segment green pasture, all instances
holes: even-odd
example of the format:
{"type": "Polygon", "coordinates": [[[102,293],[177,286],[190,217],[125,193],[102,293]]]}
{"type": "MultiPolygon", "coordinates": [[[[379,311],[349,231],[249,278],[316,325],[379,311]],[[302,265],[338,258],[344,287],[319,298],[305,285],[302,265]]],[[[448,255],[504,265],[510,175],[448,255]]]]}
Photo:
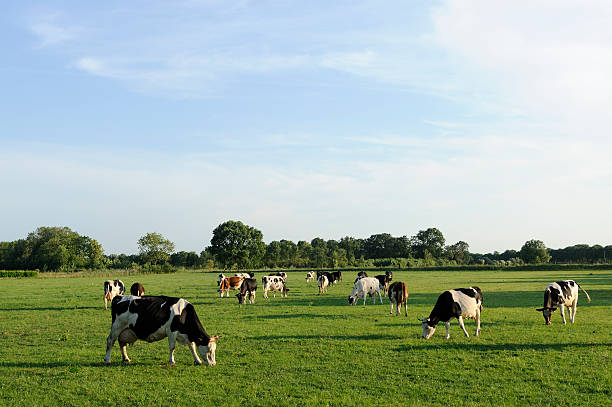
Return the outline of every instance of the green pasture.
{"type": "MultiPolygon", "coordinates": [[[[104,364],[105,344],[111,321],[110,310],[105,312],[102,298],[104,277],[94,276],[63,278],[0,278],[0,406],[123,406],[314,405],[387,406],[405,405],[540,406],[612,406],[612,271],[592,271],[434,271],[394,272],[394,281],[405,281],[410,291],[408,317],[389,316],[389,303],[348,306],[347,301],[357,272],[344,272],[344,281],[318,296],[316,283],[305,283],[305,272],[293,272],[288,275],[289,297],[264,299],[260,290],[255,305],[238,306],[236,297],[218,298],[215,273],[186,272],[177,274],[119,276],[128,287],[137,280],[145,286],[147,293],[183,297],[192,302],[208,334],[218,334],[217,367],[194,366],[188,347],[178,347],[175,352],[177,366],[167,367],[168,349],[166,340],[154,343],[138,342],[127,350],[133,362],[124,366],[117,345],[113,348],[111,367],[104,364]],[[445,326],[440,325],[432,340],[420,340],[421,326],[416,318],[427,316],[442,290],[477,285],[485,295],[481,337],[474,337],[474,321],[465,322],[471,338],[465,338],[456,321],[451,322],[451,339],[444,340],[445,326]],[[542,304],[544,287],[551,281],[573,278],[589,292],[593,302],[589,304],[581,291],[576,323],[563,326],[558,311],[554,313],[552,326],[545,326],[541,313],[534,310],[542,304]]],[[[261,272],[256,276],[261,286],[261,272]]]]}

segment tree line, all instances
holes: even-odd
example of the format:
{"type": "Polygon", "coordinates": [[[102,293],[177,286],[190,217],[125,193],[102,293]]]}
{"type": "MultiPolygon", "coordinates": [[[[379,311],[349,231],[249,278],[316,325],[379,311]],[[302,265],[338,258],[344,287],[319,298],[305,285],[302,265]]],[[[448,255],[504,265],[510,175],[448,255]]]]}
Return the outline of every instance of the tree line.
{"type": "Polygon", "coordinates": [[[12,270],[69,271],[106,268],[115,269],[135,269],[158,272],[173,271],[177,268],[240,269],[275,268],[307,268],[392,267],[399,268],[416,267],[455,266],[481,264],[508,266],[544,263],[609,264],[612,256],[612,246],[600,246],[576,245],[561,249],[550,249],[540,240],[528,240],[520,249],[482,254],[470,252],[468,243],[461,241],[448,245],[441,231],[436,228],[421,230],[411,237],[403,236],[395,237],[388,233],[374,234],[367,238],[344,237],[338,240],[327,240],[317,237],[309,241],[278,240],[265,244],[262,231],[238,221],[229,220],[214,228],[210,244],[199,253],[192,251],[175,251],[175,244],[158,233],[147,233],[138,240],[139,254],[115,254],[105,255],[101,244],[90,237],[82,236],[66,227],[40,227],[23,239],[7,242],[0,242],[0,269],[12,270]]]}

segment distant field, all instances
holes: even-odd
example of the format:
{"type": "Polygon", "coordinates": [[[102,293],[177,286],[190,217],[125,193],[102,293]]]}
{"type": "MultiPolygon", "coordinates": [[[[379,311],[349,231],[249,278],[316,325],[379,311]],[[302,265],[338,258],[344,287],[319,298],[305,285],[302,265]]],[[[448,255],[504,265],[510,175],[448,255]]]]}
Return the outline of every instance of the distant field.
{"type": "Polygon", "coordinates": [[[492,405],[611,406],[612,389],[612,271],[538,271],[394,272],[394,281],[406,281],[409,291],[409,318],[390,316],[388,298],[383,305],[347,306],[347,301],[356,273],[344,272],[344,281],[318,296],[316,284],[304,282],[305,271],[288,274],[289,297],[264,299],[260,290],[255,305],[238,306],[236,297],[218,298],[214,274],[188,272],[176,274],[121,277],[127,287],[139,280],[150,294],[181,296],[193,303],[208,334],[219,334],[216,367],[193,366],[189,349],[180,345],[175,352],[177,366],[167,367],[167,340],[151,344],[139,342],[127,350],[133,362],[123,366],[117,343],[113,349],[111,367],[104,366],[105,343],[110,327],[110,311],[104,311],[102,288],[105,277],[0,279],[0,404],[26,406],[49,405],[152,406],[229,405],[361,405],[492,405]],[[444,325],[440,325],[432,340],[420,340],[421,325],[415,318],[427,316],[443,289],[479,285],[484,295],[481,338],[474,338],[474,321],[465,322],[471,338],[465,338],[455,320],[451,325],[451,340],[444,340],[444,325]],[[553,324],[545,327],[542,315],[534,310],[542,305],[544,288],[550,281],[573,278],[587,290],[593,300],[589,305],[581,291],[576,323],[563,326],[558,310],[553,316],[553,324]]]}

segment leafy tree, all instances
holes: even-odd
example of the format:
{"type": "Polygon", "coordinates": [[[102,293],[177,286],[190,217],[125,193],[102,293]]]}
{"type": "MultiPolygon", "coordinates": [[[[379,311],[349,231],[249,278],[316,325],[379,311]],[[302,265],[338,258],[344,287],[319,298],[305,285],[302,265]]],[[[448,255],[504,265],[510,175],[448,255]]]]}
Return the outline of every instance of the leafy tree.
{"type": "Polygon", "coordinates": [[[144,261],[154,265],[167,262],[170,258],[170,254],[174,251],[174,243],[169,240],[164,238],[161,234],[153,232],[155,233],[148,233],[140,238],[138,241],[138,245],[141,256],[144,261]]]}
{"type": "Polygon", "coordinates": [[[312,248],[310,258],[310,264],[312,267],[321,268],[329,266],[329,260],[327,254],[327,243],[322,239],[316,236],[311,242],[311,246],[312,248]]]}
{"type": "Polygon", "coordinates": [[[225,268],[231,267],[235,264],[240,268],[252,268],[260,266],[267,247],[263,241],[263,234],[258,230],[239,221],[229,220],[219,225],[213,232],[210,249],[216,260],[225,268]]]}
{"type": "Polygon", "coordinates": [[[416,236],[413,237],[411,241],[415,255],[421,258],[438,258],[442,257],[445,241],[443,234],[436,228],[428,228],[428,229],[419,231],[416,236]],[[426,255],[426,250],[428,254],[426,255]]]}
{"type": "Polygon", "coordinates": [[[264,264],[268,267],[276,267],[280,265],[281,261],[281,243],[278,241],[273,241],[267,246],[264,258],[264,264]]]}
{"type": "Polygon", "coordinates": [[[456,261],[457,264],[468,264],[471,258],[469,251],[469,244],[463,241],[460,241],[452,245],[446,247],[446,251],[448,259],[456,261]]]}
{"type": "Polygon", "coordinates": [[[522,247],[520,251],[520,256],[522,260],[526,263],[548,263],[551,258],[544,243],[539,240],[528,240],[522,247]]]}

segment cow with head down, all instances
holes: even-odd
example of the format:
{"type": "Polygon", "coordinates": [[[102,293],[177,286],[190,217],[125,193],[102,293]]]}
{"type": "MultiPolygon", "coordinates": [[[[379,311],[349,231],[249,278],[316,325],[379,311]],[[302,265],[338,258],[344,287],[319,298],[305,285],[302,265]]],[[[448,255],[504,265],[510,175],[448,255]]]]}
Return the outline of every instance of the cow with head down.
{"type": "Polygon", "coordinates": [[[546,325],[550,325],[552,313],[560,306],[560,312],[563,320],[563,324],[566,324],[564,306],[568,306],[570,322],[574,323],[577,308],[578,296],[578,289],[580,288],[587,297],[587,301],[591,302],[590,296],[588,294],[579,284],[572,280],[567,280],[550,283],[546,288],[544,296],[544,306],[535,310],[542,312],[546,325]]]}
{"type": "Polygon", "coordinates": [[[482,311],[483,297],[482,293],[479,287],[474,286],[467,288],[459,288],[445,291],[439,296],[435,305],[428,318],[421,319],[423,331],[422,336],[423,339],[429,339],[434,333],[439,322],[444,322],[446,327],[446,339],[450,339],[450,319],[456,318],[466,337],[470,336],[465,328],[463,318],[475,319],[476,323],[476,336],[480,335],[481,330],[480,323],[480,316],[482,311]]]}
{"type": "Polygon", "coordinates": [[[169,365],[175,365],[174,352],[176,343],[188,345],[194,358],[194,364],[201,366],[202,362],[198,354],[205,359],[208,365],[216,365],[216,341],[220,336],[210,336],[206,333],[198,317],[192,304],[181,298],[158,296],[139,297],[135,296],[115,297],[111,305],[112,317],[111,331],[107,339],[105,363],[111,364],[111,350],[114,344],[118,340],[124,362],[131,362],[126,351],[126,345],[131,344],[138,340],[143,340],[149,342],[155,342],[167,337],[169,344],[169,365]]]}

